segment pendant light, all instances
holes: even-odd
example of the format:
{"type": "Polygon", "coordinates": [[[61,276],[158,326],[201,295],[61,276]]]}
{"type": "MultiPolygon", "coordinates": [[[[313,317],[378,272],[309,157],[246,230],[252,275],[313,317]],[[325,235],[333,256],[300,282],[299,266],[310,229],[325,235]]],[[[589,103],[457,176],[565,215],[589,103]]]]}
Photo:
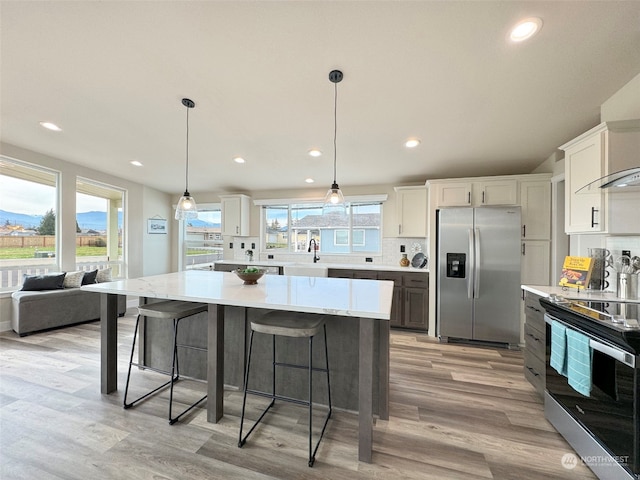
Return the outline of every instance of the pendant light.
{"type": "Polygon", "coordinates": [[[197,218],[197,206],[195,201],[188,191],[188,172],[189,150],[189,109],[195,108],[195,103],[191,100],[187,98],[183,98],[182,103],[187,109],[186,132],[186,157],[185,180],[185,192],[178,202],[175,213],[175,220],[185,220],[197,218]]]}
{"type": "Polygon", "coordinates": [[[338,70],[334,70],[329,73],[329,79],[334,85],[334,167],[333,169],[334,173],[333,182],[324,199],[323,206],[323,214],[328,214],[332,213],[337,214],[345,214],[346,212],[344,197],[337,183],[336,176],[337,152],[336,144],[337,132],[337,85],[343,78],[343,73],[338,70]]]}

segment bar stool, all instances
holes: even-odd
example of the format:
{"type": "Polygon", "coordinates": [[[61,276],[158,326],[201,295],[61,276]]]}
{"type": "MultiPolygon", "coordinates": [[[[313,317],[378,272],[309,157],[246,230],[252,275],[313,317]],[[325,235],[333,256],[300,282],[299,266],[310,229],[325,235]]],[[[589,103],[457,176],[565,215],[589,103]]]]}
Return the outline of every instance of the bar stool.
{"type": "Polygon", "coordinates": [[[248,358],[245,373],[243,393],[243,399],[238,446],[242,448],[250,435],[271,407],[275,404],[275,399],[298,404],[308,406],[309,433],[308,431],[309,468],[313,466],[315,460],[315,456],[332,412],[329,375],[326,327],[323,315],[303,314],[295,312],[273,311],[266,314],[259,320],[251,321],[251,331],[248,358]],[[248,388],[249,375],[254,334],[258,332],[272,336],[272,392],[265,392],[248,388]],[[276,367],[284,367],[308,370],[308,401],[296,399],[276,394],[276,367]],[[320,434],[314,449],[312,443],[312,419],[313,409],[312,386],[312,375],[314,371],[326,373],[327,382],[328,411],[320,434]],[[276,336],[302,338],[309,338],[308,365],[289,364],[276,361],[276,336]],[[272,399],[269,404],[243,438],[243,430],[247,393],[272,399]],[[325,356],[325,368],[319,368],[313,367],[312,355],[313,351],[313,340],[322,328],[324,332],[325,356]]]}
{"type": "Polygon", "coordinates": [[[174,384],[181,379],[179,372],[177,349],[182,348],[204,351],[207,349],[177,343],[178,330],[180,320],[208,310],[207,304],[182,301],[172,300],[154,303],[138,307],[138,314],[135,327],[124,396],[124,409],[130,408],[140,401],[154,394],[164,388],[170,386],[168,423],[172,425],[187,412],[206,399],[206,395],[198,400],[175,417],[172,417],[172,408],[174,384]],[[171,372],[133,362],[136,340],[141,316],[158,319],[173,319],[173,344],[171,372]],[[127,403],[127,398],[132,366],[150,370],[170,376],[168,381],[131,402],[127,403]]]}

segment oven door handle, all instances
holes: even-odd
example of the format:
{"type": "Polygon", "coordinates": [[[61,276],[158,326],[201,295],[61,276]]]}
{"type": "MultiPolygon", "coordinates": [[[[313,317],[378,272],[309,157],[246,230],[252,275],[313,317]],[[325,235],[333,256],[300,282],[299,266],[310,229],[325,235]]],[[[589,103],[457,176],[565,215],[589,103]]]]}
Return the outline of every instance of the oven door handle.
{"type": "MultiPolygon", "coordinates": [[[[635,368],[635,356],[627,352],[623,351],[602,343],[590,338],[589,343],[591,348],[619,361],[630,367],[635,368]]],[[[555,320],[570,328],[572,327],[555,318],[545,313],[544,318],[546,323],[551,325],[552,321],[555,320]]]]}
{"type": "Polygon", "coordinates": [[[590,338],[589,344],[592,349],[596,350],[625,364],[635,369],[635,357],[629,353],[619,350],[604,344],[590,338]]]}

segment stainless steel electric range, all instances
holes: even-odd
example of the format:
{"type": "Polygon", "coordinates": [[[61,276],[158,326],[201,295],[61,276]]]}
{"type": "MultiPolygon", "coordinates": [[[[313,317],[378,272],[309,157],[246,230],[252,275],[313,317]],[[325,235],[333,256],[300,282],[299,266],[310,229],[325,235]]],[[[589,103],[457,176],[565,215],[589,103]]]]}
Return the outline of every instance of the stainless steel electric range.
{"type": "Polygon", "coordinates": [[[547,418],[572,446],[581,458],[601,480],[640,479],[640,327],[638,323],[640,303],[603,302],[567,300],[562,297],[553,296],[539,301],[546,310],[545,320],[547,328],[545,414],[547,418]],[[568,384],[568,379],[550,366],[551,342],[551,325],[553,320],[587,336],[592,353],[592,388],[589,397],[579,393],[568,384]]]}

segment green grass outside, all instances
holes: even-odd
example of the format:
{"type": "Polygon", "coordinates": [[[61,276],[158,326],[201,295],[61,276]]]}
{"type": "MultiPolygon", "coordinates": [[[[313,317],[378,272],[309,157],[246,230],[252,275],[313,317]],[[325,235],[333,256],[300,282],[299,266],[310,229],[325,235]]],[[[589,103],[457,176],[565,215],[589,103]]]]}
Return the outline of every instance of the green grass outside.
{"type": "MultiPolygon", "coordinates": [[[[11,248],[7,247],[5,248],[0,248],[0,259],[20,259],[35,258],[36,247],[25,247],[11,248]]],[[[102,247],[84,246],[76,248],[76,255],[80,257],[85,256],[107,256],[107,247],[102,247]]],[[[40,247],[36,249],[39,252],[48,252],[46,251],[54,252],[55,248],[44,248],[40,247]]]]}

